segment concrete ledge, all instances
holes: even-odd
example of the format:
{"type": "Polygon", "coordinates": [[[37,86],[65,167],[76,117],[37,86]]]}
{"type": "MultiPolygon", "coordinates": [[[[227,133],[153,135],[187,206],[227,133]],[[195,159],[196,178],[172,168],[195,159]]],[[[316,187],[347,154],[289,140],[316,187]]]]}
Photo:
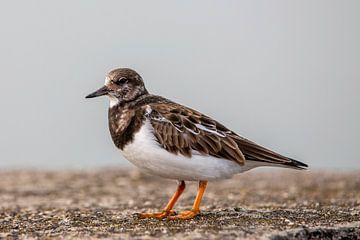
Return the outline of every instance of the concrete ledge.
{"type": "MultiPolygon", "coordinates": [[[[359,239],[360,201],[360,172],[321,172],[282,170],[266,171],[255,170],[225,181],[209,183],[202,204],[202,214],[191,221],[173,221],[144,220],[138,219],[136,213],[160,210],[164,206],[176,188],[176,182],[144,175],[136,171],[117,169],[104,169],[91,171],[9,171],[0,173],[0,238],[18,239],[22,238],[115,239],[123,238],[142,239],[268,239],[359,239]]],[[[197,183],[189,183],[182,197],[175,207],[176,212],[191,208],[197,188],[197,183]]]]}

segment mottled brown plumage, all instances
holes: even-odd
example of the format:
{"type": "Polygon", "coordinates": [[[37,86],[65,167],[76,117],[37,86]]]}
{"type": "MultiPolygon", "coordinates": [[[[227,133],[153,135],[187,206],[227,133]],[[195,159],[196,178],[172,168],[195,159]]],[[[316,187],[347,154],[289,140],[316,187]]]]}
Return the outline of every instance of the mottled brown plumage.
{"type": "Polygon", "coordinates": [[[134,110],[136,109],[130,109],[126,107],[122,106],[115,106],[111,108],[110,107],[108,113],[108,117],[109,121],[108,121],[110,133],[115,146],[122,150],[126,144],[132,141],[135,133],[140,129],[143,123],[144,119],[143,109],[134,110]]]}
{"type": "Polygon", "coordinates": [[[154,103],[149,105],[152,110],[148,116],[154,129],[154,133],[160,145],[166,149],[166,150],[175,154],[181,154],[191,158],[192,150],[194,150],[204,155],[209,155],[234,161],[242,165],[244,164],[245,158],[235,141],[234,141],[232,132],[214,120],[192,109],[173,103],[169,102],[167,103],[154,103]]]}

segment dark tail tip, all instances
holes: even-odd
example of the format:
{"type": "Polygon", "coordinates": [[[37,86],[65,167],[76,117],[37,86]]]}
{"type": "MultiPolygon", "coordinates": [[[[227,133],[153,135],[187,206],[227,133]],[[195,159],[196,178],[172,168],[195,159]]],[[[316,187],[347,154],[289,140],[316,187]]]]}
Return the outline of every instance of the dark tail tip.
{"type": "Polygon", "coordinates": [[[284,165],[286,165],[290,167],[302,170],[306,170],[308,167],[308,165],[302,162],[289,158],[289,162],[284,165]]]}

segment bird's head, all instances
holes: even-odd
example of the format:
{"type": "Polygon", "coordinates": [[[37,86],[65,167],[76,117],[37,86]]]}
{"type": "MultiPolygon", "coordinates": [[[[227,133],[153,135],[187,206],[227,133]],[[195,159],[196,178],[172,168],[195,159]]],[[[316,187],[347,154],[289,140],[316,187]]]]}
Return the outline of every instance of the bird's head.
{"type": "Polygon", "coordinates": [[[127,68],[120,68],[112,70],[108,73],[105,79],[105,83],[103,87],[85,97],[88,98],[92,98],[101,96],[106,95],[110,98],[110,102],[111,106],[115,105],[122,102],[128,102],[133,100],[140,96],[148,93],[144,85],[144,83],[140,75],[135,71],[131,69],[127,68]]]}

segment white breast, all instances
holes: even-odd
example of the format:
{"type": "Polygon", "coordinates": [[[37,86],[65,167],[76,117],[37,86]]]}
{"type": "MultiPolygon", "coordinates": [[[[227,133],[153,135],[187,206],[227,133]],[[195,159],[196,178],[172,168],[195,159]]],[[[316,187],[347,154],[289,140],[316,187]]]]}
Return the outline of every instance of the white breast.
{"type": "Polygon", "coordinates": [[[204,156],[197,152],[193,152],[192,158],[188,158],[180,154],[174,154],[167,151],[160,146],[153,135],[153,129],[151,124],[147,119],[145,123],[135,135],[133,142],[125,146],[122,152],[123,156],[135,165],[145,172],[167,178],[181,180],[212,180],[229,178],[233,175],[250,169],[257,166],[252,164],[247,163],[244,167],[232,161],[208,156],[204,156]]]}

